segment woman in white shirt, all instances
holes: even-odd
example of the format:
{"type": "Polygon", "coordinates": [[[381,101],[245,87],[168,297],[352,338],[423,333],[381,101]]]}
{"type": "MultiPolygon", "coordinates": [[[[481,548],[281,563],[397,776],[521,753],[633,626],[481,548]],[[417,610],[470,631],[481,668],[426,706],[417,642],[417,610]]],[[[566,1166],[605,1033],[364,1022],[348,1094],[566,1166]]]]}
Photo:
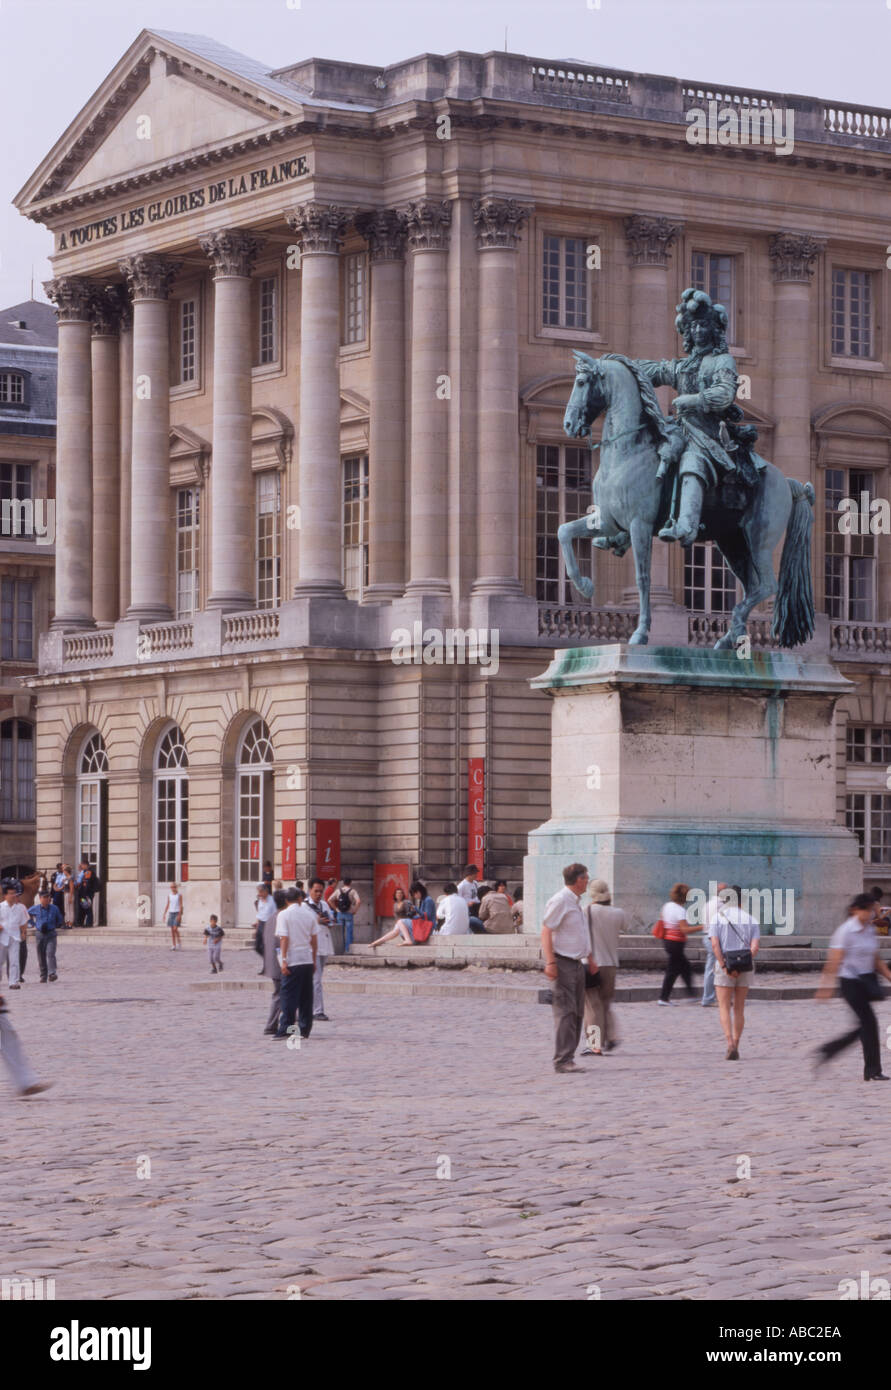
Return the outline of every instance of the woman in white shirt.
{"type": "Polygon", "coordinates": [[[860,1038],[864,1061],[864,1081],[888,1080],[881,1067],[881,1053],[877,1019],[871,1007],[871,1002],[882,997],[878,974],[891,981],[891,973],[880,956],[874,922],[876,903],[871,894],[859,894],[852,902],[847,920],[833,932],[817,998],[821,1000],[832,999],[836,977],[842,995],[857,1017],[858,1027],[820,1046],[815,1055],[817,1064],[824,1063],[860,1038]]]}
{"type": "Polygon", "coordinates": [[[181,949],[180,929],[183,906],[183,900],[177,884],[171,883],[166,905],[166,916],[167,924],[171,931],[172,944],[170,949],[175,951],[178,947],[181,949]]]}
{"type": "Polygon", "coordinates": [[[672,887],[669,899],[662,907],[660,917],[665,929],[663,941],[668,958],[658,1004],[665,1006],[672,1004],[671,992],[678,975],[682,977],[688,999],[695,997],[690,964],[685,953],[686,936],[691,929],[686,917],[686,901],[690,890],[686,884],[679,883],[672,887]]]}
{"type": "Polygon", "coordinates": [[[741,888],[735,885],[718,896],[722,899],[714,910],[714,919],[709,931],[715,962],[714,980],[721,1022],[727,1045],[726,1060],[739,1060],[739,1046],[745,1018],[745,998],[754,979],[754,959],[760,946],[760,932],[757,922],[739,906],[742,894],[741,888]],[[749,968],[740,968],[742,961],[736,953],[748,954],[751,962],[749,968]]]}

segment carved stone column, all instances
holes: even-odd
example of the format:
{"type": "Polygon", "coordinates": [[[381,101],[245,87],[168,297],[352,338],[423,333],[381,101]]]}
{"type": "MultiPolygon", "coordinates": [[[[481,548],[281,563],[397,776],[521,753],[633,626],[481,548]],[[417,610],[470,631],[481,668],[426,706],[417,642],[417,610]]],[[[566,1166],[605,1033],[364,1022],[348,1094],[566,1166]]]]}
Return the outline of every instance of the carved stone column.
{"type": "Polygon", "coordinates": [[[169,290],[180,263],[154,254],[140,254],[122,261],[119,266],[129,285],[133,303],[133,387],[131,523],[131,596],[127,616],[148,622],[171,618],[172,540],[170,510],[169,433],[169,290]]]}
{"type": "Polygon", "coordinates": [[[409,247],[413,256],[412,295],[410,484],[410,579],[405,593],[449,596],[447,549],[449,384],[447,374],[448,328],[448,276],[447,257],[451,210],[448,202],[410,203],[406,216],[409,247]]]}
{"type": "Polygon", "coordinates": [[[51,626],[57,629],[91,628],[95,625],[92,607],[92,387],[90,302],[93,288],[85,279],[73,277],[51,280],[43,286],[54,305],[58,321],[58,371],[56,469],[55,614],[51,626]]]}
{"type": "MultiPolygon", "coordinates": [[[[658,359],[677,356],[677,341],[674,326],[675,311],[669,291],[668,268],[672,249],[683,228],[682,222],[661,216],[636,214],[626,218],[624,225],[630,268],[630,298],[629,309],[630,343],[628,355],[635,358],[658,359]]],[[[671,547],[657,540],[653,543],[651,577],[651,600],[654,608],[663,607],[674,602],[670,580],[671,547]]],[[[633,572],[630,559],[626,562],[629,581],[633,572]]],[[[616,564],[615,557],[608,557],[608,563],[616,564]]],[[[663,399],[663,408],[669,403],[663,399]]]]}
{"type": "Polygon", "coordinates": [[[476,576],[472,594],[520,594],[519,569],[519,441],[518,426],[519,380],[517,316],[517,250],[528,211],[513,200],[489,198],[474,201],[473,212],[479,255],[479,325],[477,539],[476,576]]]}
{"type": "Polygon", "coordinates": [[[206,607],[230,610],[253,608],[255,601],[254,560],[254,485],[251,467],[252,355],[251,332],[251,273],[261,242],[248,231],[224,230],[199,238],[199,243],[214,265],[213,449],[211,480],[211,585],[206,607]]]}
{"type": "Polygon", "coordinates": [[[126,613],[130,603],[131,565],[131,507],[133,388],[133,322],[132,305],[124,285],[116,287],[120,293],[121,313],[119,335],[119,429],[120,489],[119,512],[119,618],[126,613]]]}
{"type": "Polygon", "coordinates": [[[98,622],[115,623],[120,616],[119,593],[120,481],[120,355],[119,336],[121,313],[126,303],[117,290],[96,290],[91,297],[92,334],[93,556],[92,563],[93,613],[98,622]]]}
{"type": "Polygon", "coordinates": [[[405,495],[404,296],[406,222],[405,215],[389,209],[360,215],[355,224],[368,243],[371,267],[370,288],[370,314],[372,345],[370,364],[369,533],[369,582],[367,598],[383,603],[401,597],[405,584],[408,543],[404,499],[405,495]]]}
{"type": "Polygon", "coordinates": [[[340,353],[339,255],[349,213],[338,206],[310,203],[294,210],[287,218],[301,252],[301,337],[298,454],[300,520],[298,578],[294,590],[295,596],[345,597],[342,580],[342,487],[340,445],[340,353]]]}
{"type": "Polygon", "coordinates": [[[824,244],[822,240],[806,234],[783,231],[771,237],[769,247],[774,290],[773,412],[776,422],[772,460],[785,474],[807,482],[811,476],[811,356],[813,348],[811,316],[811,285],[819,252],[824,244]]]}

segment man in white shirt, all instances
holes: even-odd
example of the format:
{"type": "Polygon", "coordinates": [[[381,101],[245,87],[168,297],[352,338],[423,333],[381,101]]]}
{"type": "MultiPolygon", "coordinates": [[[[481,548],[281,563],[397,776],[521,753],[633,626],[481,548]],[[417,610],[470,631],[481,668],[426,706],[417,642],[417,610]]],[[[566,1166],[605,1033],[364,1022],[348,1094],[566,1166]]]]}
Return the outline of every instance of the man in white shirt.
{"type": "Polygon", "coordinates": [[[461,895],[458,887],[453,883],[447,883],[445,887],[445,896],[437,903],[437,917],[443,920],[440,935],[470,934],[470,913],[466,899],[461,895]]]}
{"type": "Polygon", "coordinates": [[[330,1021],[324,1009],[322,974],[328,957],[334,954],[334,946],[330,933],[330,926],[335,922],[335,915],[323,896],[325,886],[321,878],[316,877],[310,880],[306,907],[315,914],[317,921],[318,946],[313,981],[313,1017],[318,1020],[330,1021]]]}
{"type": "Polygon", "coordinates": [[[563,869],[564,887],[546,903],[542,927],[542,948],[545,961],[545,975],[553,984],[553,1009],[556,1035],[555,1042],[554,1067],[556,1072],[580,1072],[586,1070],[575,1065],[574,1058],[582,1031],[585,1000],[585,963],[592,972],[595,967],[587,918],[580,902],[589,881],[587,867],[575,862],[563,869]]]}
{"type": "Polygon", "coordinates": [[[3,963],[7,963],[10,989],[20,989],[20,946],[29,921],[27,910],[19,900],[19,895],[15,884],[10,884],[5,888],[3,900],[0,904],[0,975],[2,975],[3,963]]]}
{"type": "Polygon", "coordinates": [[[715,989],[715,957],[711,939],[718,920],[718,913],[728,901],[728,884],[719,882],[716,886],[716,895],[707,901],[703,909],[701,929],[703,934],[703,944],[706,951],[702,1006],[707,1007],[716,1006],[717,1000],[715,989]]]}
{"type": "Polygon", "coordinates": [[[296,1014],[301,1039],[308,1039],[312,1028],[313,978],[317,954],[317,917],[303,904],[299,904],[297,890],[289,887],[287,894],[288,907],[278,914],[275,930],[279,943],[282,980],[280,1001],[281,1007],[277,1038],[287,1038],[292,1029],[296,1014]]]}

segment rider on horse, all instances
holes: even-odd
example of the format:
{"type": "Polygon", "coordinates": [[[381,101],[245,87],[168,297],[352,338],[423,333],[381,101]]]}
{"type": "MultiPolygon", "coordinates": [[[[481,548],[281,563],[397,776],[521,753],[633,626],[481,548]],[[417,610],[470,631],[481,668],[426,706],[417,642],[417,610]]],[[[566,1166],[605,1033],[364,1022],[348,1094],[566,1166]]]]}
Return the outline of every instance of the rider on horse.
{"type": "Polygon", "coordinates": [[[637,362],[655,386],[671,386],[680,393],[673,402],[677,420],[668,424],[669,438],[659,446],[660,465],[656,476],[661,478],[674,468],[680,485],[680,497],[675,516],[657,533],[661,539],[689,545],[697,539],[705,497],[729,479],[743,484],[745,492],[736,496],[723,488],[716,505],[741,509],[766,462],[750,448],[758,434],[752,425],[739,425],[743,412],[734,404],[738,383],[735,358],[726,350],[727,311],[703,291],[687,288],[677,309],[676,328],[682,334],[686,358],[637,362]]]}

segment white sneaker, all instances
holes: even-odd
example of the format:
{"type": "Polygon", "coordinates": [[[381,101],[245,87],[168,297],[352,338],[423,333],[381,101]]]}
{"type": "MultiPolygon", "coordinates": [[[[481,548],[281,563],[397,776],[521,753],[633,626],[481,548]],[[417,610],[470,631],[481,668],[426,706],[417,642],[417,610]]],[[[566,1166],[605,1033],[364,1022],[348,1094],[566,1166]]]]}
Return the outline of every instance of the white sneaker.
{"type": "Polygon", "coordinates": [[[667,1007],[672,1006],[677,1006],[676,1001],[672,1000],[664,1001],[660,999],[658,1002],[659,1006],[663,1006],[667,1007]]]}

